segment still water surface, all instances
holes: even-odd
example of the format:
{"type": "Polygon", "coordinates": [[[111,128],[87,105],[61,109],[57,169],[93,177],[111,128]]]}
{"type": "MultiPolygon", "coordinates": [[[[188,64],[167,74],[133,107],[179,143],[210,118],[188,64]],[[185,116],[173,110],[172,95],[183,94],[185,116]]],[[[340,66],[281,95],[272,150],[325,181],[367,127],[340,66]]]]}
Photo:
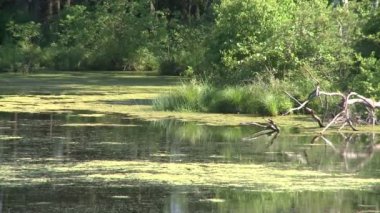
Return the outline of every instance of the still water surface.
{"type": "MultiPolygon", "coordinates": [[[[96,160],[139,161],[187,163],[217,163],[283,165],[291,168],[352,174],[356,173],[365,178],[380,178],[380,136],[373,133],[355,134],[335,134],[320,138],[302,134],[300,129],[284,129],[280,135],[265,135],[255,138],[255,133],[259,130],[252,127],[216,127],[170,120],[151,122],[138,120],[120,115],[86,116],[87,111],[78,113],[55,114],[0,113],[0,135],[21,137],[10,140],[0,140],[0,164],[17,163],[20,167],[37,162],[57,162],[63,164],[96,160]]],[[[0,213],[5,212],[380,212],[380,187],[369,190],[347,190],[274,192],[230,187],[175,186],[160,184],[146,184],[137,182],[121,185],[71,183],[66,185],[46,182],[42,184],[22,184],[12,185],[0,183],[0,213]]]]}

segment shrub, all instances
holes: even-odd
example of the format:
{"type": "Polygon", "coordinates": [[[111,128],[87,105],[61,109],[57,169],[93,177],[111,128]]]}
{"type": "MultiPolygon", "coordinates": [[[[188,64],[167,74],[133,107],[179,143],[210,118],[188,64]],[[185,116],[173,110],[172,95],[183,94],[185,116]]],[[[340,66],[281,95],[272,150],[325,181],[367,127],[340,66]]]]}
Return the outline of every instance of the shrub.
{"type": "Polygon", "coordinates": [[[148,71],[157,70],[159,67],[159,63],[157,58],[149,49],[145,48],[142,48],[138,50],[136,54],[132,59],[131,65],[132,65],[133,70],[140,71],[148,71]]]}
{"type": "Polygon", "coordinates": [[[0,71],[15,71],[16,68],[15,67],[16,62],[19,61],[21,56],[20,55],[15,46],[7,44],[8,45],[0,46],[0,71]]]}
{"type": "Polygon", "coordinates": [[[27,48],[21,47],[14,45],[8,44],[0,48],[0,71],[6,71],[23,72],[27,73],[36,70],[40,68],[40,64],[42,52],[40,47],[36,46],[32,48],[27,48]]]}

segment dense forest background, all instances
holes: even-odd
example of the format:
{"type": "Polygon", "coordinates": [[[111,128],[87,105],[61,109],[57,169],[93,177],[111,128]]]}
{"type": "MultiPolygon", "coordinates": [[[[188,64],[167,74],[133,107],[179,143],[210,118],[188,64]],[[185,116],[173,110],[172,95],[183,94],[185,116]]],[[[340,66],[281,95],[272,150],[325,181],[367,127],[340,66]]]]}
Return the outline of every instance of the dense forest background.
{"type": "Polygon", "coordinates": [[[378,0],[359,0],[355,1],[339,0],[205,0],[0,0],[0,71],[30,72],[44,70],[158,70],[161,74],[182,75],[216,85],[241,85],[250,82],[285,82],[307,92],[318,80],[324,86],[344,91],[353,90],[375,98],[380,97],[380,13],[378,0]]]}

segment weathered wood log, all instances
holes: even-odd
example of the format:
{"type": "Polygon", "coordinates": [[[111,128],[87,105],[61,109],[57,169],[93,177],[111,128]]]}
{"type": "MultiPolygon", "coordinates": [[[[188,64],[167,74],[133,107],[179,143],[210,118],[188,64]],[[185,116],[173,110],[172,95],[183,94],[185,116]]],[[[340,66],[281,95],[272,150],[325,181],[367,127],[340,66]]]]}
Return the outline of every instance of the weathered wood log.
{"type": "Polygon", "coordinates": [[[353,125],[350,117],[349,106],[348,102],[349,102],[351,96],[355,94],[351,92],[347,95],[345,95],[341,93],[332,93],[322,92],[327,95],[337,96],[341,96],[342,98],[342,111],[336,115],[333,119],[321,132],[321,134],[323,134],[337,119],[341,118],[343,119],[343,123],[339,130],[341,130],[347,124],[350,126],[353,131],[358,131],[353,125]]]}
{"type": "Polygon", "coordinates": [[[251,125],[263,128],[266,130],[270,130],[276,132],[280,132],[280,129],[276,123],[275,125],[275,122],[271,119],[266,119],[269,121],[266,123],[249,122],[245,123],[239,123],[242,125],[251,125]]]}
{"type": "MultiPolygon", "coordinates": [[[[310,114],[314,120],[318,123],[319,127],[324,127],[322,120],[317,116],[314,110],[308,107],[305,107],[309,100],[307,100],[303,103],[302,103],[287,92],[285,90],[285,92],[288,96],[299,104],[299,107],[291,109],[283,115],[286,115],[296,110],[301,110],[299,109],[305,108],[306,113],[310,114]]],[[[319,90],[318,93],[319,95],[319,90]]]]}
{"type": "Polygon", "coordinates": [[[299,106],[291,109],[282,115],[287,115],[294,111],[305,109],[306,112],[311,115],[316,122],[318,122],[319,127],[323,127],[325,128],[321,131],[321,135],[333,124],[339,121],[343,122],[339,130],[340,130],[347,125],[349,125],[353,131],[358,131],[354,126],[350,111],[350,106],[356,104],[360,104],[366,107],[368,114],[366,121],[369,124],[375,125],[377,120],[375,110],[380,108],[380,103],[374,100],[361,95],[355,92],[351,92],[347,94],[344,94],[340,92],[328,92],[320,90],[319,84],[317,84],[316,89],[311,92],[308,96],[307,100],[302,103],[287,92],[285,92],[290,98],[297,102],[299,106]],[[311,108],[307,107],[307,104],[315,98],[315,97],[326,96],[332,97],[335,96],[341,98],[342,101],[340,105],[341,111],[335,115],[333,119],[325,126],[322,121],[315,113],[311,108]]]}
{"type": "Polygon", "coordinates": [[[243,140],[248,141],[253,140],[261,136],[266,135],[271,136],[274,132],[274,135],[270,141],[270,145],[269,146],[274,142],[278,135],[280,131],[280,129],[276,123],[271,119],[266,119],[269,121],[266,123],[257,123],[255,122],[241,123],[241,125],[251,125],[259,127],[264,129],[256,133],[249,137],[243,138],[243,140]]]}

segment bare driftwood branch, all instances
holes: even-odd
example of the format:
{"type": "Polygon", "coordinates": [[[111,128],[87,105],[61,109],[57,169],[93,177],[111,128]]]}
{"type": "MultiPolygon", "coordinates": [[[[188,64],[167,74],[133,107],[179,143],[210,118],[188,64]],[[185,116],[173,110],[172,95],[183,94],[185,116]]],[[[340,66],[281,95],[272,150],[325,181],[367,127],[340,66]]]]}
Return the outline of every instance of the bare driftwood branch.
{"type": "Polygon", "coordinates": [[[333,96],[339,96],[343,98],[345,97],[344,94],[343,94],[339,92],[331,92],[333,93],[329,92],[320,91],[319,95],[320,93],[320,95],[333,96]]]}
{"type": "Polygon", "coordinates": [[[265,130],[270,130],[276,132],[280,132],[280,128],[275,123],[272,119],[267,119],[268,121],[267,123],[247,122],[249,123],[241,123],[241,125],[251,125],[263,128],[265,128],[265,130]]]}
{"type": "Polygon", "coordinates": [[[351,92],[347,94],[344,94],[340,92],[328,92],[320,90],[319,83],[316,85],[316,89],[309,94],[307,99],[303,102],[299,101],[286,91],[285,92],[291,99],[297,102],[299,106],[291,109],[282,115],[287,115],[295,111],[303,109],[312,116],[315,121],[319,123],[319,127],[325,127],[321,132],[322,135],[329,127],[335,123],[342,123],[340,130],[346,126],[346,125],[350,126],[353,131],[358,131],[354,126],[350,111],[350,106],[356,104],[360,104],[366,107],[368,114],[366,121],[369,124],[375,125],[377,120],[375,110],[380,108],[380,103],[374,100],[361,95],[355,92],[351,92]],[[340,105],[341,111],[337,113],[331,121],[325,126],[322,121],[311,108],[307,107],[307,104],[315,98],[320,96],[331,97],[338,97],[342,100],[340,105]]]}
{"type": "Polygon", "coordinates": [[[253,122],[245,123],[241,123],[241,125],[251,125],[259,127],[264,129],[256,133],[249,137],[245,138],[242,139],[248,141],[250,140],[253,140],[261,136],[266,135],[271,136],[274,132],[275,134],[271,140],[270,143],[271,145],[277,137],[280,131],[280,129],[275,122],[271,119],[266,119],[269,121],[266,123],[259,123],[253,122]]]}
{"type": "Polygon", "coordinates": [[[253,122],[249,122],[245,123],[240,123],[240,125],[251,125],[263,128],[267,128],[265,127],[267,126],[259,123],[253,122]]]}
{"type": "Polygon", "coordinates": [[[291,109],[283,115],[285,115],[289,114],[294,111],[299,110],[304,107],[306,112],[307,113],[311,115],[314,120],[318,123],[319,127],[324,127],[322,120],[317,116],[314,110],[308,107],[305,107],[305,105],[310,101],[308,100],[307,100],[303,103],[302,103],[294,97],[287,92],[285,90],[285,92],[288,96],[299,104],[299,107],[291,109]]]}
{"type": "Polygon", "coordinates": [[[297,99],[290,94],[286,91],[284,91],[288,96],[299,104],[299,106],[295,108],[290,109],[289,111],[283,114],[283,115],[287,115],[294,111],[299,110],[306,106],[306,104],[310,101],[308,100],[307,100],[302,103],[297,99]]]}

